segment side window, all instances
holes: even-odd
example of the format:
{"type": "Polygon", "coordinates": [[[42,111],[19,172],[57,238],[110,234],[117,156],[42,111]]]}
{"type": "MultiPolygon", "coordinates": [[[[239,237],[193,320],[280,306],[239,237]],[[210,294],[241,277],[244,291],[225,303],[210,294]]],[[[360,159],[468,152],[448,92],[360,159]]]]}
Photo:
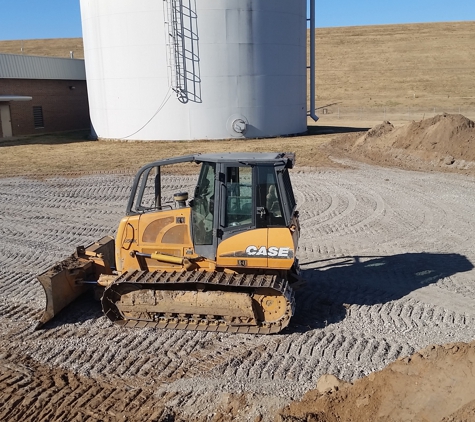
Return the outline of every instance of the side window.
{"type": "Polygon", "coordinates": [[[231,227],[247,225],[251,225],[253,221],[253,192],[252,167],[226,167],[226,194],[225,227],[231,227]]]}
{"type": "Polygon", "coordinates": [[[214,209],[215,179],[215,163],[203,163],[197,185],[195,189],[194,198],[192,202],[192,222],[194,243],[198,245],[213,245],[214,209]]]}
{"type": "Polygon", "coordinates": [[[160,192],[156,189],[160,184],[159,167],[153,167],[144,171],[140,176],[140,180],[138,184],[131,210],[133,212],[138,212],[138,213],[155,211],[161,209],[160,198],[160,192]]]}
{"type": "Polygon", "coordinates": [[[266,167],[258,167],[257,200],[257,207],[264,208],[265,212],[262,217],[258,217],[257,223],[257,227],[277,226],[281,226],[285,225],[282,209],[282,202],[279,193],[274,166],[270,166],[266,167]]]}
{"type": "Polygon", "coordinates": [[[293,191],[290,179],[289,173],[287,169],[286,168],[283,172],[283,179],[286,192],[289,210],[291,212],[293,211],[296,206],[296,202],[293,191]]]}

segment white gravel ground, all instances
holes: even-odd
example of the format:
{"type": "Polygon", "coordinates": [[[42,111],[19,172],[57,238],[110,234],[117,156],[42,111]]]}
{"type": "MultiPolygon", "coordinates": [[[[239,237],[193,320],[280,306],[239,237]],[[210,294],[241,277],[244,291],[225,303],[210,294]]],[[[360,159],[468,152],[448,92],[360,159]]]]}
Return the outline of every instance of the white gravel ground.
{"type": "MultiPolygon", "coordinates": [[[[475,179],[451,174],[413,172],[360,165],[354,170],[324,170],[316,172],[293,172],[292,178],[301,216],[302,234],[298,255],[308,284],[296,293],[297,311],[288,329],[279,335],[263,336],[192,332],[121,329],[102,316],[99,304],[88,297],[79,300],[40,331],[32,330],[44,304],[44,294],[34,276],[72,252],[77,245],[86,244],[113,232],[124,211],[131,183],[131,175],[101,175],[76,178],[56,177],[42,181],[19,178],[0,179],[0,345],[2,351],[15,350],[53,367],[59,367],[89,376],[125,382],[132,388],[142,385],[154,386],[158,398],[171,391],[178,392],[168,406],[185,414],[204,417],[227,403],[228,393],[245,393],[249,406],[238,415],[237,420],[271,419],[274,410],[315,387],[317,379],[326,372],[350,382],[380,369],[396,359],[428,345],[475,339],[475,239],[475,179]]],[[[187,177],[166,177],[166,191],[191,191],[195,179],[187,177]]]]}

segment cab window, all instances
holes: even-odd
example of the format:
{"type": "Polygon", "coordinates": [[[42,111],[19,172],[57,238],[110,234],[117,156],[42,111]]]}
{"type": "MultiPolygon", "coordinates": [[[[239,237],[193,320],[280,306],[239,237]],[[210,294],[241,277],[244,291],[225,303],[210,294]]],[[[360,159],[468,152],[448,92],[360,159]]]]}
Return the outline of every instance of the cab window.
{"type": "Polygon", "coordinates": [[[226,190],[225,217],[224,227],[248,226],[252,225],[253,217],[253,192],[252,188],[253,184],[252,167],[226,167],[226,180],[225,184],[226,190]]]}
{"type": "Polygon", "coordinates": [[[258,168],[257,199],[257,206],[261,211],[258,216],[257,221],[257,227],[280,226],[285,226],[285,221],[282,210],[282,201],[280,197],[274,166],[264,166],[258,168]]]}

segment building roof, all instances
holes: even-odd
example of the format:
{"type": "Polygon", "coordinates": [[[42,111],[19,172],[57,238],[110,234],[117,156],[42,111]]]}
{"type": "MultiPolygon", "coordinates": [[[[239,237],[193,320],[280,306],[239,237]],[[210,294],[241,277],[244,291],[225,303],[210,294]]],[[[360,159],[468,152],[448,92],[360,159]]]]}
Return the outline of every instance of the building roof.
{"type": "Polygon", "coordinates": [[[0,54],[0,79],[42,79],[65,80],[86,80],[84,59],[77,59],[50,57],[29,56],[25,55],[0,54]]]}

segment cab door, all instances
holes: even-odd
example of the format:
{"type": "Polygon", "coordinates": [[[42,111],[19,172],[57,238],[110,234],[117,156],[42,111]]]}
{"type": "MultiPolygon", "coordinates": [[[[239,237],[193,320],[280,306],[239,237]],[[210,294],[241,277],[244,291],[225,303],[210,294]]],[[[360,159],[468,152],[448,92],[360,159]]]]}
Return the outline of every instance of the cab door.
{"type": "Polygon", "coordinates": [[[221,187],[223,201],[220,210],[220,228],[221,234],[218,245],[217,256],[217,266],[229,267],[272,268],[280,269],[289,268],[292,264],[295,251],[292,235],[286,223],[284,208],[285,200],[282,196],[277,174],[278,168],[271,164],[263,165],[247,166],[243,165],[226,166],[223,170],[223,181],[221,187]]]}
{"type": "Polygon", "coordinates": [[[192,236],[195,253],[213,261],[216,259],[216,252],[218,240],[216,235],[217,231],[216,227],[218,223],[216,216],[217,212],[214,205],[219,202],[219,189],[216,188],[219,186],[219,179],[217,176],[217,166],[215,163],[205,162],[202,165],[197,185],[195,189],[193,200],[190,202],[192,219],[192,236]]]}
{"type": "Polygon", "coordinates": [[[262,268],[267,266],[267,255],[262,251],[258,254],[260,248],[267,248],[267,229],[256,227],[258,217],[256,212],[257,206],[255,185],[257,174],[255,166],[234,163],[232,164],[223,164],[222,168],[220,189],[222,199],[219,216],[219,235],[217,255],[217,265],[225,267],[241,267],[262,268]]]}
{"type": "Polygon", "coordinates": [[[222,179],[221,188],[222,194],[221,198],[223,199],[220,215],[220,225],[223,233],[222,240],[238,232],[250,230],[255,227],[255,207],[254,180],[255,176],[253,167],[244,165],[224,165],[222,169],[223,171],[221,175],[222,179]]]}

